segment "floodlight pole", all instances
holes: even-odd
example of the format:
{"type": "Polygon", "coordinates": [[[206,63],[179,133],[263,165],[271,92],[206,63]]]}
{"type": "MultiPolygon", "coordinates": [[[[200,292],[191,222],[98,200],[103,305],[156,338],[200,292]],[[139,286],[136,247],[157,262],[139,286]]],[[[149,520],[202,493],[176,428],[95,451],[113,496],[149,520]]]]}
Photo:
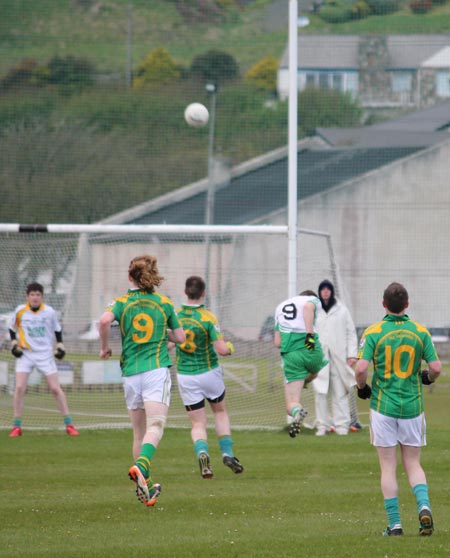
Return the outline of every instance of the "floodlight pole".
{"type": "MultiPolygon", "coordinates": [[[[209,130],[208,153],[208,186],[206,202],[205,224],[210,225],[214,223],[215,193],[214,160],[214,142],[215,126],[216,104],[216,99],[217,85],[214,83],[207,83],[205,87],[210,97],[209,118],[209,130]]],[[[206,284],[206,293],[205,304],[209,304],[210,298],[208,293],[210,288],[209,281],[210,271],[210,248],[211,250],[210,236],[207,234],[205,241],[206,245],[205,268],[205,275],[204,279],[206,284]]]]}
{"type": "Polygon", "coordinates": [[[128,6],[127,13],[127,53],[126,76],[126,84],[128,89],[131,89],[132,85],[132,68],[133,46],[133,4],[130,2],[128,6]]]}
{"type": "Polygon", "coordinates": [[[289,0],[289,95],[288,128],[288,297],[297,295],[297,231],[298,209],[297,194],[298,184],[297,180],[298,136],[298,27],[305,27],[310,23],[307,17],[298,18],[298,0],[289,0]]]}

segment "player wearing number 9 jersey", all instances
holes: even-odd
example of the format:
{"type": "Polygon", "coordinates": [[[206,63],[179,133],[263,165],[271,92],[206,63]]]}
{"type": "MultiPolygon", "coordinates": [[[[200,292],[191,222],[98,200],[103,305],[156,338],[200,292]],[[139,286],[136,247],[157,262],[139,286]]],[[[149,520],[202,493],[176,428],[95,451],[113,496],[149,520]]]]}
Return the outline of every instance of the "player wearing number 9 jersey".
{"type": "Polygon", "coordinates": [[[177,312],[186,335],[186,342],[177,346],[177,377],[179,392],[191,422],[191,436],[200,469],[200,473],[203,478],[213,478],[213,472],[211,467],[207,437],[207,418],[204,400],[207,400],[214,415],[215,429],[218,438],[223,464],[237,474],[242,473],[244,469],[238,459],[234,456],[230,422],[225,402],[225,387],[222,369],[219,365],[218,355],[223,356],[231,355],[234,351],[233,343],[224,341],[216,316],[203,305],[206,292],[206,286],[202,277],[192,276],[186,279],[185,291],[188,301],[177,312]]]}
{"type": "Polygon", "coordinates": [[[305,382],[314,379],[316,375],[328,362],[324,357],[318,336],[315,330],[315,325],[317,310],[321,308],[321,303],[317,295],[313,291],[307,290],[280,303],[275,310],[275,325],[274,344],[280,351],[285,379],[285,401],[287,414],[293,418],[289,430],[289,434],[293,439],[300,431],[301,423],[307,412],[301,404],[301,393],[305,382]]]}
{"type": "Polygon", "coordinates": [[[419,534],[423,536],[431,535],[434,529],[428,493],[426,477],[420,462],[421,447],[426,445],[426,428],[422,385],[434,382],[441,372],[441,367],[428,330],[408,317],[405,312],[409,305],[408,291],[400,283],[392,283],[384,290],[383,305],[388,314],[382,320],[366,329],[361,340],[355,372],[359,397],[365,399],[370,398],[370,416],[371,442],[377,449],[381,471],[381,488],[389,524],[384,533],[389,536],[402,535],[403,531],[400,518],[396,472],[397,464],[397,445],[400,445],[403,465],[416,499],[419,516],[419,534]],[[374,369],[371,389],[367,382],[368,366],[372,360],[374,369]],[[428,363],[429,370],[421,372],[422,359],[428,363]]]}
{"type": "Polygon", "coordinates": [[[112,355],[109,345],[110,324],[115,320],[119,322],[122,340],[121,366],[124,378],[124,389],[126,402],[133,429],[133,456],[136,462],[129,470],[129,476],[136,486],[136,496],[147,506],[153,506],[161,490],[160,485],[153,482],[151,476],[151,461],[162,437],[169,407],[171,382],[169,370],[171,363],[167,347],[167,342],[181,343],[185,341],[185,334],[179,323],[172,301],[167,297],[155,291],[155,287],[160,285],[164,278],[159,274],[156,258],[148,255],[135,257],[130,263],[127,276],[134,286],[125,296],[115,299],[100,318],[99,329],[101,344],[100,358],[107,359],[112,355]]]}

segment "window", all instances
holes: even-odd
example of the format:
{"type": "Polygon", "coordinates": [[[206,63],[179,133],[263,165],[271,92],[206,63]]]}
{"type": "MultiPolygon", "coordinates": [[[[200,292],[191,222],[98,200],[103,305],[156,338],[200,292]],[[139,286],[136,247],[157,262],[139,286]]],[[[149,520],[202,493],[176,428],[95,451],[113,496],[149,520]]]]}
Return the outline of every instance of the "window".
{"type": "Polygon", "coordinates": [[[407,72],[396,72],[391,75],[391,79],[392,87],[393,92],[410,92],[412,88],[412,74],[407,72]]]}
{"type": "Polygon", "coordinates": [[[439,97],[450,97],[450,71],[438,71],[436,74],[436,95],[439,97]]]}
{"type": "Polygon", "coordinates": [[[337,90],[342,91],[344,90],[343,85],[343,76],[344,75],[335,73],[336,74],[332,74],[332,88],[337,90]]]}
{"type": "Polygon", "coordinates": [[[315,86],[315,75],[312,73],[307,73],[306,76],[306,84],[307,88],[309,85],[310,87],[315,86]]]}
{"type": "Polygon", "coordinates": [[[343,92],[350,92],[355,98],[358,93],[358,72],[345,72],[309,71],[307,72],[299,72],[299,89],[301,90],[307,87],[318,87],[326,89],[334,89],[343,92]]]}
{"type": "Polygon", "coordinates": [[[325,73],[320,73],[319,76],[319,87],[322,88],[326,89],[329,88],[329,74],[325,73]]]}

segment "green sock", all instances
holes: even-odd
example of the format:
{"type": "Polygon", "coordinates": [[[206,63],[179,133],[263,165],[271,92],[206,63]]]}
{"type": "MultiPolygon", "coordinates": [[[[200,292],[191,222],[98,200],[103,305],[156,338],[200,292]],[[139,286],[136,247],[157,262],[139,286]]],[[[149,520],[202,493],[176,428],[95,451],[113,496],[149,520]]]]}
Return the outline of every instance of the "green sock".
{"type": "Polygon", "coordinates": [[[291,409],[290,416],[291,416],[295,419],[299,418],[298,415],[299,415],[302,408],[301,406],[296,406],[291,409]]]}
{"type": "Polygon", "coordinates": [[[68,415],[66,416],[64,416],[64,423],[66,426],[72,423],[72,420],[70,416],[68,415]]]}
{"type": "Polygon", "coordinates": [[[150,478],[151,468],[151,460],[156,451],[156,447],[151,444],[147,443],[142,445],[140,455],[137,459],[135,463],[139,468],[145,477],[146,478],[150,478]]]}
{"type": "Polygon", "coordinates": [[[219,446],[222,453],[222,456],[227,455],[231,457],[234,457],[233,448],[233,441],[231,437],[232,436],[226,435],[225,436],[221,436],[219,439],[219,446]]]}
{"type": "Polygon", "coordinates": [[[18,417],[14,417],[13,424],[13,426],[16,426],[20,428],[22,427],[22,419],[18,417]]]}
{"type": "Polygon", "coordinates": [[[430,509],[430,503],[428,493],[428,484],[416,484],[412,489],[416,499],[419,513],[424,505],[430,509]]]}
{"type": "Polygon", "coordinates": [[[390,528],[394,527],[394,525],[401,525],[400,515],[399,508],[399,502],[398,497],[388,499],[384,499],[384,503],[385,509],[387,513],[389,525],[390,528]]]}
{"type": "Polygon", "coordinates": [[[209,456],[209,449],[207,441],[201,439],[194,442],[194,450],[197,457],[198,459],[200,455],[200,453],[205,453],[209,456]]]}

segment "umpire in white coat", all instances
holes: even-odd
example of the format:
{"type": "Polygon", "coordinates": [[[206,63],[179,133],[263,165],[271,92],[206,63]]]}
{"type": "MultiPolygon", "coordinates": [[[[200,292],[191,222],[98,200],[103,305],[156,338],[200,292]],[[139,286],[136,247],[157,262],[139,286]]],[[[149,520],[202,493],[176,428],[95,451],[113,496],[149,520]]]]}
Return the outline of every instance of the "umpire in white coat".
{"type": "Polygon", "coordinates": [[[317,317],[316,326],[325,357],[330,362],[318,374],[317,378],[312,382],[315,392],[316,428],[316,435],[321,436],[327,434],[334,425],[336,434],[343,435],[348,434],[351,422],[348,395],[355,384],[355,376],[351,367],[356,362],[357,350],[357,335],[354,323],[346,306],[335,297],[334,285],[328,280],[324,280],[319,284],[318,293],[322,304],[322,308],[317,317]],[[329,398],[331,402],[331,417],[329,410],[329,398]]]}

